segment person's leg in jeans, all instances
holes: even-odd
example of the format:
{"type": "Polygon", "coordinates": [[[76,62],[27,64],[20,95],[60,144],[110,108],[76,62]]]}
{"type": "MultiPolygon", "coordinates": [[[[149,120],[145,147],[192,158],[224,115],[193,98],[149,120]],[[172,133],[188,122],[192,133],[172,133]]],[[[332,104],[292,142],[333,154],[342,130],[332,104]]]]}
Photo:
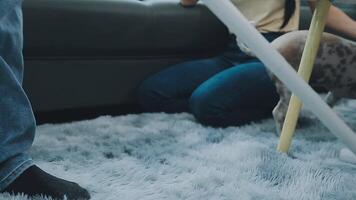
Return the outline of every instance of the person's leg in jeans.
{"type": "Polygon", "coordinates": [[[211,58],[184,62],[170,67],[152,76],[143,82],[139,90],[139,103],[144,110],[148,112],[164,112],[168,113],[189,112],[189,98],[193,91],[202,83],[217,73],[222,71],[233,65],[232,63],[219,57],[211,58]]]}
{"type": "Polygon", "coordinates": [[[27,153],[32,144],[34,137],[36,125],[31,107],[26,95],[22,89],[23,69],[22,44],[23,44],[22,27],[22,20],[21,1],[17,0],[0,0],[0,192],[21,193],[29,195],[46,195],[61,199],[65,195],[71,199],[89,199],[89,195],[87,191],[83,189],[76,184],[59,179],[44,172],[33,164],[31,158],[27,153]]]}
{"type": "Polygon", "coordinates": [[[164,112],[169,113],[190,112],[189,101],[191,95],[196,88],[202,83],[218,73],[241,62],[249,61],[251,57],[242,52],[238,47],[234,36],[231,36],[230,42],[222,53],[212,58],[200,59],[188,61],[174,65],[146,79],[141,85],[139,89],[138,96],[139,102],[144,111],[151,112],[164,112]]]}
{"type": "Polygon", "coordinates": [[[268,74],[264,65],[256,59],[256,60],[229,68],[217,74],[199,86],[193,93],[190,100],[190,104],[192,112],[196,119],[202,124],[217,127],[236,126],[245,124],[272,116],[272,111],[279,99],[276,89],[268,74]]]}
{"type": "MultiPolygon", "coordinates": [[[[238,64],[248,62],[255,59],[247,55],[240,50],[236,43],[235,37],[232,36],[229,44],[223,53],[220,54],[213,58],[189,61],[174,65],[146,79],[141,85],[139,89],[138,96],[139,102],[144,111],[151,112],[164,112],[168,113],[191,112],[189,104],[189,100],[194,90],[204,82],[218,73],[238,64]]],[[[281,33],[267,33],[263,36],[269,41],[272,41],[281,35],[281,33]]]]}

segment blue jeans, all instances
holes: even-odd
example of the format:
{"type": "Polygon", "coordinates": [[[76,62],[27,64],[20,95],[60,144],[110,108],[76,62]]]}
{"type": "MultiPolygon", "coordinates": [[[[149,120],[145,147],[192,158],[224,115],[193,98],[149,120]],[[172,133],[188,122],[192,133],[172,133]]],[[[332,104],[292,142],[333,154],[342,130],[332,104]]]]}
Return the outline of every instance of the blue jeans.
{"type": "MultiPolygon", "coordinates": [[[[242,125],[272,116],[272,111],[279,99],[276,89],[267,72],[264,64],[257,59],[249,56],[242,52],[236,44],[234,37],[232,37],[231,42],[223,53],[215,57],[205,59],[188,61],[170,67],[156,74],[144,81],[140,87],[138,96],[140,104],[145,111],[150,112],[165,112],[169,113],[186,112],[191,112],[199,122],[205,125],[216,127],[221,127],[242,125]]],[[[264,35],[267,40],[271,41],[280,36],[282,33],[269,33],[264,35]]]]}
{"type": "Polygon", "coordinates": [[[35,130],[35,122],[33,113],[30,104],[22,87],[23,71],[23,62],[22,49],[23,45],[22,24],[22,14],[21,5],[22,1],[18,0],[0,0],[0,192],[11,183],[23,172],[32,165],[32,161],[27,152],[31,146],[34,138],[35,130]]]}

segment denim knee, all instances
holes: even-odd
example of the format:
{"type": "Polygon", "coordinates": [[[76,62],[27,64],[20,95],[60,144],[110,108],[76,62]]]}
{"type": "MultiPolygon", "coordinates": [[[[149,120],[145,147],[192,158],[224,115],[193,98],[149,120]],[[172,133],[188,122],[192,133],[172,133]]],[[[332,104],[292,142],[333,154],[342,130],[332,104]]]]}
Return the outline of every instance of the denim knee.
{"type": "Polygon", "coordinates": [[[214,102],[211,95],[209,95],[208,91],[196,90],[191,96],[189,102],[190,109],[192,114],[198,122],[204,125],[215,126],[216,126],[217,121],[219,121],[219,116],[221,116],[223,112],[219,107],[214,105],[214,102]]]}

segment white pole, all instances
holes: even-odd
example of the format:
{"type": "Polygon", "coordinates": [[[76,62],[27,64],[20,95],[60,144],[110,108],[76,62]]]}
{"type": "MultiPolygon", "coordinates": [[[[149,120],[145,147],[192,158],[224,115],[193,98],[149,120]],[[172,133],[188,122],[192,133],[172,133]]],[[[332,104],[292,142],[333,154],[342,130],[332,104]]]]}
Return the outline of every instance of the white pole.
{"type": "Polygon", "coordinates": [[[322,122],[334,134],[344,142],[349,147],[352,152],[356,154],[356,135],[333,111],[309,85],[302,79],[298,76],[294,70],[288,63],[269,43],[248,21],[234,5],[228,0],[204,0],[207,7],[235,34],[237,38],[249,47],[255,54],[269,69],[272,72],[295,94],[301,99],[304,103],[322,122]]]}

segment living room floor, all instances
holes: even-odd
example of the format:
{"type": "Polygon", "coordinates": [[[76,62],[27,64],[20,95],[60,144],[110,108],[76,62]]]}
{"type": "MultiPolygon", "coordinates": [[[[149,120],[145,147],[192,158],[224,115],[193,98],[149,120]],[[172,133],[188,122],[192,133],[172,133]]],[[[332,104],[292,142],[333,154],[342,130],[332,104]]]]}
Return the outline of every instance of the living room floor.
{"type": "MultiPolygon", "coordinates": [[[[273,200],[284,199],[295,200],[310,199],[315,200],[356,199],[356,166],[340,161],[338,157],[339,150],[344,147],[316,118],[310,118],[311,123],[298,130],[289,156],[280,154],[275,151],[278,140],[275,134],[275,127],[272,119],[242,127],[232,127],[224,129],[217,129],[201,126],[188,114],[134,114],[115,117],[103,116],[95,119],[62,124],[40,124],[31,153],[36,163],[47,171],[66,179],[74,180],[89,190],[94,200],[130,200],[187,199],[191,200],[204,199],[238,199],[242,200],[257,199],[268,199],[273,200]]],[[[335,108],[353,129],[356,129],[356,101],[346,101],[335,108]]],[[[27,200],[25,196],[12,196],[1,194],[0,199],[27,200]]],[[[308,116],[310,112],[303,110],[304,115],[308,116]]]]}

